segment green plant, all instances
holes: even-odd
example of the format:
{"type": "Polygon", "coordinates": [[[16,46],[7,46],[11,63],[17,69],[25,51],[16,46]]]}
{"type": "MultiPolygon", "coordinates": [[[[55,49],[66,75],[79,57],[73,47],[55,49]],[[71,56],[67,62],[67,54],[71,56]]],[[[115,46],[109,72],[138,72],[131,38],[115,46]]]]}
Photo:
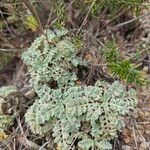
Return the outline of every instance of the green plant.
{"type": "Polygon", "coordinates": [[[55,8],[54,12],[57,18],[56,22],[54,24],[55,27],[59,28],[63,26],[64,26],[66,19],[66,14],[65,10],[66,6],[64,2],[61,0],[57,1],[56,1],[54,6],[55,8]]]}
{"type": "Polygon", "coordinates": [[[68,88],[62,92],[61,89],[53,90],[48,87],[41,87],[43,92],[35,102],[29,109],[26,115],[26,121],[30,126],[31,129],[34,133],[43,135],[47,133],[51,133],[54,138],[54,142],[58,144],[63,150],[68,149],[72,143],[74,139],[79,139],[79,147],[87,150],[92,147],[99,149],[110,149],[111,145],[107,142],[117,136],[117,131],[120,131],[124,125],[123,116],[129,113],[129,110],[134,108],[136,105],[135,95],[135,91],[133,90],[126,92],[125,88],[118,82],[115,82],[111,85],[104,82],[97,82],[95,86],[74,86],[68,88]],[[100,144],[103,143],[104,147],[100,144]],[[88,142],[90,139],[91,143],[88,142]]]}
{"type": "Polygon", "coordinates": [[[43,35],[36,39],[28,50],[27,52],[23,53],[22,57],[23,57],[24,61],[28,66],[29,72],[31,76],[31,78],[30,82],[34,85],[35,89],[38,89],[38,85],[44,85],[46,84],[51,87],[53,86],[64,87],[69,85],[69,84],[73,86],[77,78],[75,73],[72,70],[73,67],[77,67],[79,65],[86,65],[86,63],[76,56],[76,50],[75,46],[70,40],[70,39],[65,37],[68,32],[68,31],[64,29],[65,30],[57,30],[53,31],[47,30],[45,35],[43,35]]]}
{"type": "Polygon", "coordinates": [[[26,15],[26,21],[25,19],[24,24],[27,29],[31,29],[33,32],[37,30],[39,26],[39,24],[36,18],[32,15],[28,15],[27,17],[26,15]]]}
{"type": "Polygon", "coordinates": [[[34,104],[30,107],[26,115],[26,120],[34,133],[43,135],[49,132],[53,132],[54,141],[64,150],[69,148],[74,138],[83,139],[79,142],[79,146],[84,149],[88,149],[91,147],[97,147],[97,149],[105,149],[106,146],[111,147],[107,141],[115,137],[118,129],[119,131],[124,125],[122,116],[127,114],[129,111],[129,109],[133,109],[135,105],[135,101],[134,92],[130,90],[127,94],[124,88],[117,82],[111,85],[104,83],[97,82],[96,86],[82,87],[75,86],[69,88],[62,93],[60,89],[56,90],[52,90],[48,87],[45,87],[45,90],[42,86],[43,93],[40,94],[40,98],[36,100],[34,104]],[[101,147],[101,142],[106,144],[104,147],[101,147]],[[91,144],[87,141],[91,140],[91,144]],[[47,91],[47,96],[46,94],[44,91],[47,91]]]}
{"type": "Polygon", "coordinates": [[[88,11],[91,6],[92,6],[90,13],[94,18],[98,17],[101,12],[106,9],[109,11],[111,11],[111,17],[115,15],[117,15],[117,14],[120,9],[122,10],[129,11],[137,15],[138,13],[139,15],[141,4],[145,1],[143,0],[81,0],[83,1],[79,0],[75,0],[75,6],[79,8],[80,8],[81,11],[84,12],[88,11]],[[94,5],[91,4],[95,3],[94,4],[94,5]],[[85,9],[86,8],[88,9],[85,9]]]}
{"type": "Polygon", "coordinates": [[[105,8],[107,5],[109,9],[115,13],[117,13],[117,11],[121,8],[125,10],[131,11],[133,13],[138,14],[140,10],[141,5],[143,2],[143,0],[103,0],[99,3],[101,3],[101,8],[105,8]]]}
{"type": "Polygon", "coordinates": [[[80,36],[75,36],[73,39],[73,44],[77,47],[75,48],[79,49],[83,48],[83,44],[82,37],[80,36]]]}
{"type": "Polygon", "coordinates": [[[136,106],[136,94],[133,89],[126,91],[125,87],[116,81],[111,85],[105,82],[97,81],[94,86],[77,86],[75,83],[77,77],[73,70],[80,65],[87,65],[82,59],[78,57],[75,46],[67,35],[68,31],[64,29],[60,30],[46,31],[46,33],[37,38],[32,44],[28,51],[23,53],[22,57],[28,68],[31,78],[30,82],[32,87],[34,88],[38,96],[33,105],[28,110],[25,116],[26,121],[29,125],[31,129],[35,134],[39,134],[45,136],[52,135],[56,144],[63,150],[70,149],[74,146],[73,142],[77,141],[80,148],[84,150],[89,150],[90,148],[94,148],[102,150],[111,149],[112,147],[108,140],[110,140],[117,136],[117,131],[120,131],[124,125],[123,117],[136,106]]]}
{"type": "Polygon", "coordinates": [[[113,75],[114,77],[118,77],[122,80],[123,80],[127,83],[133,83],[140,86],[144,83],[144,80],[142,79],[142,75],[140,71],[136,69],[139,67],[135,64],[131,62],[133,61],[129,58],[127,60],[126,58],[122,58],[118,48],[115,42],[109,42],[105,45],[107,46],[104,48],[105,55],[104,53],[107,62],[108,68],[113,75]]]}

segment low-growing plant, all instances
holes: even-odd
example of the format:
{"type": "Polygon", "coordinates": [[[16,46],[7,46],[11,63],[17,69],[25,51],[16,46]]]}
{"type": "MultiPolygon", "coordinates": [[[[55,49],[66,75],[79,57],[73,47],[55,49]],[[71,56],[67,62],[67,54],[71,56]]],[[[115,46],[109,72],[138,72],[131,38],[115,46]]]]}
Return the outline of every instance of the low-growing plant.
{"type": "Polygon", "coordinates": [[[136,68],[138,68],[137,64],[132,63],[132,59],[130,58],[123,58],[121,57],[121,53],[118,48],[118,47],[114,41],[112,42],[108,42],[105,47],[104,50],[106,61],[109,70],[113,75],[115,77],[119,77],[119,79],[123,80],[127,83],[132,83],[137,85],[140,86],[143,84],[144,84],[144,80],[142,79],[142,75],[140,71],[136,68]]]}
{"type": "Polygon", "coordinates": [[[38,85],[47,85],[51,87],[54,86],[62,87],[69,86],[69,85],[74,86],[74,81],[78,80],[76,74],[72,71],[73,67],[77,67],[79,65],[86,65],[86,62],[84,61],[75,54],[77,54],[75,45],[71,42],[69,38],[64,36],[68,33],[68,31],[64,29],[65,30],[56,30],[52,31],[50,30],[46,31],[45,35],[40,36],[36,39],[28,50],[27,52],[23,53],[22,57],[23,57],[24,62],[28,65],[28,70],[30,74],[31,78],[30,82],[35,87],[33,88],[38,89],[38,85]]]}
{"type": "Polygon", "coordinates": [[[112,139],[117,136],[117,131],[120,131],[124,125],[123,116],[129,113],[129,110],[133,109],[136,106],[135,91],[133,90],[126,92],[125,88],[118,82],[115,82],[111,85],[104,82],[98,82],[93,86],[76,86],[70,87],[63,91],[60,89],[54,90],[47,87],[41,87],[41,92],[39,97],[29,109],[26,115],[26,121],[30,126],[31,130],[36,134],[46,135],[46,133],[51,133],[54,138],[54,142],[56,143],[64,150],[71,148],[72,143],[75,139],[79,140],[78,146],[84,150],[87,150],[91,148],[104,149],[111,149],[111,145],[108,141],[112,139]]]}
{"type": "Polygon", "coordinates": [[[53,31],[49,30],[35,40],[27,52],[24,52],[22,56],[25,63],[27,64],[29,73],[31,78],[30,81],[31,85],[35,90],[38,96],[33,105],[28,110],[25,116],[26,121],[34,133],[46,136],[51,134],[54,139],[54,142],[63,150],[70,149],[75,146],[74,141],[78,143],[77,147],[84,150],[95,149],[93,148],[102,150],[111,149],[112,147],[109,141],[117,136],[117,131],[119,131],[125,126],[123,116],[127,115],[136,105],[136,92],[132,89],[126,91],[125,87],[116,81],[112,85],[106,82],[97,81],[94,86],[76,85],[77,76],[74,71],[74,69],[81,65],[86,66],[86,62],[77,56],[76,48],[68,35],[68,31],[65,29],[53,31]]]}

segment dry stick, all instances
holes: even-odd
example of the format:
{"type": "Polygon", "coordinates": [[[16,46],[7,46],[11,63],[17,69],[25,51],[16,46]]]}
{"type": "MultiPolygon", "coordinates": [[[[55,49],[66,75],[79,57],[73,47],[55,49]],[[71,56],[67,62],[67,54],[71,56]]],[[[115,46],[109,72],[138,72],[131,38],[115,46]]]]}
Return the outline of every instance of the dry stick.
{"type": "Polygon", "coordinates": [[[13,34],[10,29],[6,20],[4,17],[3,13],[0,8],[0,14],[2,18],[3,19],[8,31],[9,31],[12,36],[13,36],[13,34]]]}
{"type": "Polygon", "coordinates": [[[5,52],[17,52],[18,50],[22,50],[20,49],[8,49],[0,48],[0,51],[5,52]]]}
{"type": "MultiPolygon", "coordinates": [[[[50,142],[48,141],[46,142],[41,146],[39,150],[43,150],[43,148],[50,142]]],[[[52,149],[54,150],[54,148],[52,149]]],[[[51,146],[51,148],[52,148],[52,147],[51,146]]]]}
{"type": "MultiPolygon", "coordinates": [[[[102,42],[97,39],[95,39],[97,38],[89,33],[87,33],[89,32],[85,30],[84,33],[85,35],[86,33],[96,41],[101,45],[106,48],[106,47],[102,42]]],[[[105,75],[104,73],[103,75],[104,77],[109,78],[111,77],[105,75]]],[[[97,66],[99,64],[93,64],[93,66],[97,66]]],[[[106,64],[101,64],[104,65],[108,65],[106,64]]]]}
{"type": "Polygon", "coordinates": [[[90,7],[88,12],[87,13],[87,14],[84,19],[77,33],[78,34],[81,30],[83,26],[84,24],[85,26],[85,23],[94,5],[96,1],[97,0],[94,0],[90,7]]]}
{"type": "Polygon", "coordinates": [[[47,37],[48,33],[47,32],[49,27],[51,26],[49,25],[52,14],[52,11],[54,10],[52,10],[49,15],[46,26],[46,31],[45,35],[46,39],[48,44],[49,42],[49,47],[50,45],[49,40],[48,39],[48,35],[47,37]]]}
{"type": "Polygon", "coordinates": [[[115,28],[118,28],[133,22],[139,19],[150,15],[150,11],[149,13],[144,14],[138,17],[127,21],[119,24],[115,26],[117,27],[115,28]]]}
{"type": "Polygon", "coordinates": [[[150,124],[150,122],[138,122],[138,124],[142,124],[145,125],[150,124]]]}
{"type": "Polygon", "coordinates": [[[75,1],[76,0],[72,0],[71,2],[66,9],[67,11],[75,1]]]}
{"type": "Polygon", "coordinates": [[[16,150],[16,139],[14,137],[13,142],[14,140],[13,145],[13,150],[16,150]]]}
{"type": "Polygon", "coordinates": [[[134,139],[136,147],[137,150],[139,150],[138,147],[137,140],[137,136],[136,138],[135,132],[134,123],[132,121],[132,126],[134,139]]]}
{"type": "MultiPolygon", "coordinates": [[[[139,129],[137,125],[137,123],[135,119],[134,118],[134,123],[136,128],[140,135],[143,140],[143,142],[147,142],[146,141],[139,129]]],[[[148,148],[149,150],[150,150],[150,148],[148,148]]]]}
{"type": "Polygon", "coordinates": [[[52,17],[52,10],[49,15],[49,17],[47,21],[46,27],[46,31],[45,36],[47,41],[49,45],[49,46],[54,45],[55,45],[55,42],[49,41],[48,39],[48,35],[47,37],[48,33],[47,32],[49,27],[51,26],[52,22],[51,23],[49,26],[51,15],[52,17]]]}
{"type": "Polygon", "coordinates": [[[49,15],[46,26],[46,32],[49,27],[50,21],[50,20],[52,16],[53,8],[52,9],[49,15]]]}
{"type": "MultiPolygon", "coordinates": [[[[19,129],[20,129],[18,125],[14,131],[13,129],[14,133],[13,131],[13,136],[9,136],[11,137],[10,140],[5,142],[4,140],[4,142],[6,146],[3,150],[6,150],[4,149],[8,150],[7,149],[12,150],[12,147],[10,147],[11,142],[13,139],[14,138],[16,137],[15,133],[16,135],[19,129]],[[10,144],[8,144],[9,142],[10,144]]],[[[1,149],[0,148],[0,150],[1,150],[1,149]]],[[[22,149],[21,148],[21,150],[22,150],[22,149]]]]}
{"type": "MultiPolygon", "coordinates": [[[[0,149],[1,150],[12,150],[12,146],[11,148],[10,143],[9,145],[7,141],[5,142],[4,140],[3,142],[5,146],[3,149],[0,149]]],[[[0,144],[0,146],[1,146],[1,145],[0,144]]]]}
{"type": "Polygon", "coordinates": [[[16,45],[10,40],[1,32],[0,33],[0,38],[4,39],[4,40],[8,41],[8,43],[12,45],[14,47],[18,49],[20,49],[20,47],[16,45]]]}
{"type": "Polygon", "coordinates": [[[118,12],[118,14],[111,19],[108,23],[104,24],[105,25],[101,27],[103,28],[100,28],[101,32],[102,30],[103,29],[113,21],[117,18],[121,16],[121,15],[125,13],[125,8],[122,12],[121,10],[124,8],[122,7],[121,7],[118,12]],[[119,12],[120,12],[120,13],[119,14],[119,12]]]}
{"type": "Polygon", "coordinates": [[[71,148],[78,137],[78,135],[81,133],[76,133],[78,134],[75,134],[73,138],[74,138],[74,139],[71,144],[67,150],[71,150],[71,148]]]}
{"type": "Polygon", "coordinates": [[[83,34],[87,34],[100,44],[101,46],[106,47],[105,45],[94,36],[92,34],[88,33],[89,32],[85,30],[81,30],[85,33],[83,34]]]}
{"type": "MultiPolygon", "coordinates": [[[[123,26],[131,23],[139,19],[150,15],[150,11],[149,13],[144,14],[138,17],[127,21],[116,25],[116,26],[111,27],[109,30],[115,30],[118,28],[122,27],[123,26]]],[[[108,30],[106,30],[102,33],[106,33],[108,30]]]]}

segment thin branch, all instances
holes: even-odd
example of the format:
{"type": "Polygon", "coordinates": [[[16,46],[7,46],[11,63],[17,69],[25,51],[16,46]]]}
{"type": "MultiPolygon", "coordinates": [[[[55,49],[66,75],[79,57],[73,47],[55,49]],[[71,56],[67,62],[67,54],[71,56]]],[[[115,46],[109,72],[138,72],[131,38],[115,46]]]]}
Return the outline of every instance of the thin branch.
{"type": "Polygon", "coordinates": [[[94,0],[89,9],[89,10],[86,15],[77,33],[78,34],[81,30],[83,26],[84,26],[87,19],[92,9],[96,2],[96,0],[94,0]]]}
{"type": "Polygon", "coordinates": [[[116,28],[118,28],[131,23],[142,18],[150,15],[150,11],[149,13],[147,13],[137,17],[137,18],[132,19],[125,22],[121,23],[117,25],[116,24],[116,28]]]}
{"type": "Polygon", "coordinates": [[[8,49],[0,48],[0,51],[5,52],[18,52],[19,50],[23,50],[21,49],[15,49],[17,48],[13,49],[15,48],[8,49]]]}
{"type": "Polygon", "coordinates": [[[9,39],[1,32],[0,33],[0,38],[4,39],[4,40],[8,41],[8,43],[12,45],[14,47],[18,49],[22,48],[20,47],[17,45],[16,45],[9,39]]]}
{"type": "Polygon", "coordinates": [[[10,32],[11,36],[14,36],[10,29],[6,20],[4,16],[2,11],[1,10],[0,8],[0,14],[6,26],[8,31],[10,32]]]}
{"type": "Polygon", "coordinates": [[[139,150],[137,142],[137,138],[135,132],[134,122],[133,124],[132,122],[133,135],[136,147],[137,150],[139,150]]]}

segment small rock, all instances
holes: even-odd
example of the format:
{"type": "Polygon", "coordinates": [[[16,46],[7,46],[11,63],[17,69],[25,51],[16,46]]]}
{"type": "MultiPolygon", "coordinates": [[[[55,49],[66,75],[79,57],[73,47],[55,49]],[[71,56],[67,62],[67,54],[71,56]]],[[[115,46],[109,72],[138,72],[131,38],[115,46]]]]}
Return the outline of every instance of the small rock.
{"type": "Polygon", "coordinates": [[[25,93],[25,97],[30,98],[28,99],[33,99],[35,96],[35,91],[33,90],[31,90],[25,93]]]}
{"type": "Polygon", "coordinates": [[[131,150],[131,147],[127,145],[123,145],[122,148],[122,150],[131,150]]]}
{"type": "Polygon", "coordinates": [[[145,150],[150,147],[150,143],[148,142],[142,142],[140,145],[139,150],[145,150]]]}
{"type": "Polygon", "coordinates": [[[146,134],[150,135],[150,130],[146,130],[146,132],[145,130],[146,134]]]}

